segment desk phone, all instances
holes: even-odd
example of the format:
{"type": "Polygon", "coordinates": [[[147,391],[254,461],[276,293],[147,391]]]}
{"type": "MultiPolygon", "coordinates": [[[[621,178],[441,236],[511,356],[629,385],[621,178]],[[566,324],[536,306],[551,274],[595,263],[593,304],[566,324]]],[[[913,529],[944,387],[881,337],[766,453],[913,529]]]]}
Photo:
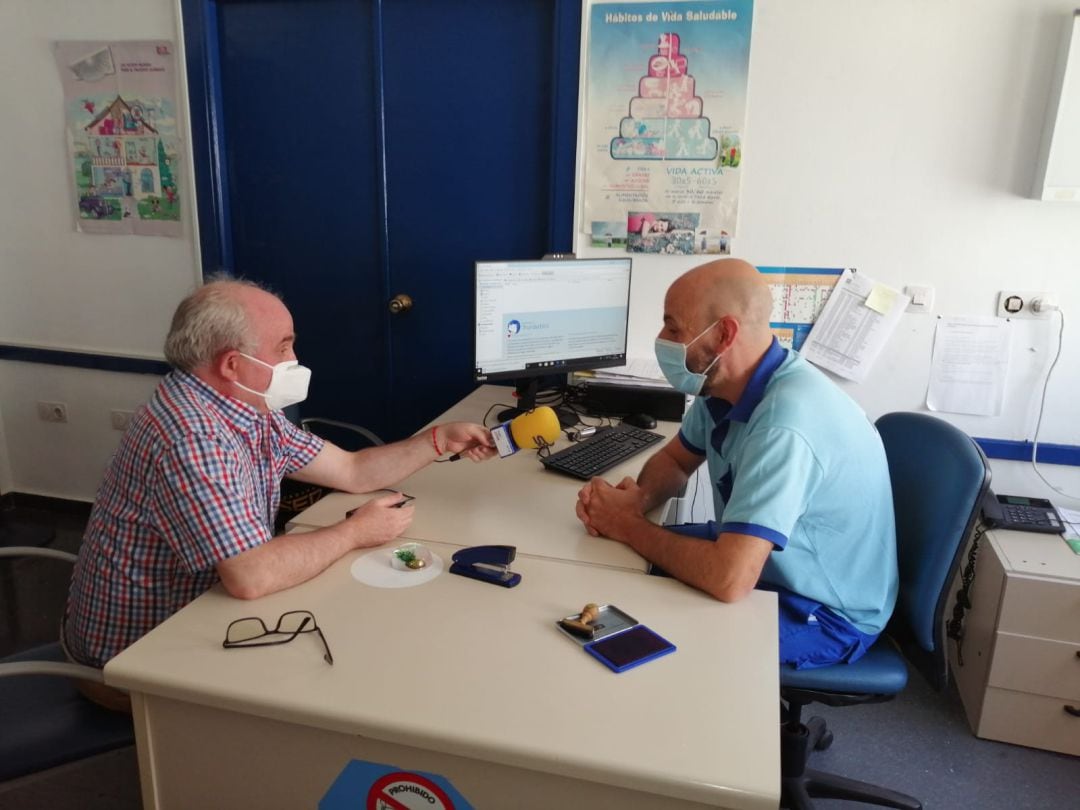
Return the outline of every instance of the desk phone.
{"type": "Polygon", "coordinates": [[[1054,506],[1046,499],[1022,496],[1000,495],[988,491],[982,505],[983,514],[988,524],[993,528],[1060,534],[1064,528],[1054,506]]]}

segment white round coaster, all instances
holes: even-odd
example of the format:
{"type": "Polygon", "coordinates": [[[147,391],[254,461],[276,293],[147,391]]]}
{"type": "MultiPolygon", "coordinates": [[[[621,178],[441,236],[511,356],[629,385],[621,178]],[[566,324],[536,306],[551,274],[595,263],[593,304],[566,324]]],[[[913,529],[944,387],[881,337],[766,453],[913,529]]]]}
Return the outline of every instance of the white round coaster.
{"type": "Polygon", "coordinates": [[[427,549],[431,556],[431,563],[419,570],[397,570],[393,564],[395,546],[387,546],[371,550],[356,559],[351,566],[351,574],[357,581],[371,586],[385,588],[405,588],[423,584],[437,577],[444,569],[443,560],[439,555],[427,549]]]}

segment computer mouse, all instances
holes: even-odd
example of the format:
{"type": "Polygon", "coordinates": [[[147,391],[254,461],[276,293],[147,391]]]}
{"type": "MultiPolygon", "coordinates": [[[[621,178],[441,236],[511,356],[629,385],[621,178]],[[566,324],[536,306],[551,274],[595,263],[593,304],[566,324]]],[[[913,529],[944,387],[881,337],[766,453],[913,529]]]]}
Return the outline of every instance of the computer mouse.
{"type": "Polygon", "coordinates": [[[624,417],[622,422],[632,426],[644,429],[651,429],[656,427],[656,419],[649,414],[643,413],[632,413],[624,417]]]}

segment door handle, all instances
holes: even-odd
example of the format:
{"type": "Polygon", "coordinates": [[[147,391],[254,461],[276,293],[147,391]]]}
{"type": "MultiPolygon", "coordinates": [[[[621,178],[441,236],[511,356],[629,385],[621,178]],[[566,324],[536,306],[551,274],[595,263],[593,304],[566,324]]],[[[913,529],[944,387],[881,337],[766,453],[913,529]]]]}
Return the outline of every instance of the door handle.
{"type": "Polygon", "coordinates": [[[395,315],[400,314],[412,308],[413,304],[413,300],[409,295],[399,293],[390,300],[388,306],[390,313],[395,315]]]}

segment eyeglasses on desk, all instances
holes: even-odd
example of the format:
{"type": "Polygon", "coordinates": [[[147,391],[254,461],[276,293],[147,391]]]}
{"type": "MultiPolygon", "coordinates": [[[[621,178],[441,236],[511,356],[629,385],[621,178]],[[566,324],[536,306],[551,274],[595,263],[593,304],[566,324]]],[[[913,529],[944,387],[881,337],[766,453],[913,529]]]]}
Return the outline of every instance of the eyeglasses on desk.
{"type": "Polygon", "coordinates": [[[304,610],[284,612],[278,619],[273,629],[269,629],[264,621],[258,617],[247,617],[234,620],[228,625],[223,647],[227,649],[267,646],[289,643],[301,634],[313,632],[317,633],[324,647],[324,659],[329,664],[333,665],[333,658],[328,644],[312,613],[304,610]]]}

